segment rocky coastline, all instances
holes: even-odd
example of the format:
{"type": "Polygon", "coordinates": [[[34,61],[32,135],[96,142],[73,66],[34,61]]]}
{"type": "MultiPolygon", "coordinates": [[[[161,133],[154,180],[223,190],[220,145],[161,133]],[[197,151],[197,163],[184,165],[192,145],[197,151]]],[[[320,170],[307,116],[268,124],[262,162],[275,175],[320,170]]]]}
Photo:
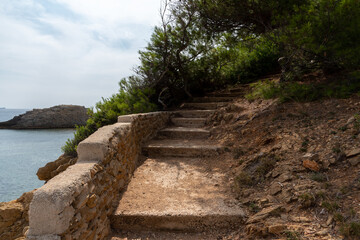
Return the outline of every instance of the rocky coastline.
{"type": "Polygon", "coordinates": [[[84,106],[70,105],[59,105],[53,107],[41,109],[34,109],[25,113],[15,117],[8,121],[0,122],[0,129],[45,129],[68,128],[73,128],[77,125],[85,125],[88,118],[87,110],[84,106]]]}

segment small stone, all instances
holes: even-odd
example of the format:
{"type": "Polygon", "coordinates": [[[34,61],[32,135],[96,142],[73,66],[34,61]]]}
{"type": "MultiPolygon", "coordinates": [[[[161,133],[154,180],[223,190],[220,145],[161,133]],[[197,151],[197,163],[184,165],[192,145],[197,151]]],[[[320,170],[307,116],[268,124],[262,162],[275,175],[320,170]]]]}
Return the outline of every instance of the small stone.
{"type": "Polygon", "coordinates": [[[337,158],[335,157],[329,159],[329,164],[335,164],[337,162],[337,158]]]}
{"type": "Polygon", "coordinates": [[[342,152],[340,154],[339,152],[336,156],[329,159],[329,163],[332,164],[336,164],[338,162],[344,161],[346,158],[346,154],[342,152]]]}
{"type": "Polygon", "coordinates": [[[85,222],[89,222],[96,217],[97,213],[97,209],[95,208],[93,208],[91,209],[85,206],[86,207],[81,208],[79,211],[82,217],[82,218],[85,222]]]}
{"type": "Polygon", "coordinates": [[[308,153],[304,155],[303,158],[304,159],[315,161],[318,161],[319,159],[319,155],[315,153],[316,154],[312,153],[308,153]]]}
{"type": "Polygon", "coordinates": [[[283,233],[287,228],[287,226],[282,224],[276,224],[278,225],[273,225],[268,227],[268,232],[272,234],[279,235],[283,233]]]}
{"type": "Polygon", "coordinates": [[[348,160],[351,165],[354,166],[355,166],[360,163],[360,156],[358,157],[351,158],[348,160]]]}
{"type": "Polygon", "coordinates": [[[281,183],[286,182],[292,180],[292,177],[290,173],[284,173],[282,174],[275,180],[281,183]]]}
{"type": "Polygon", "coordinates": [[[316,235],[321,236],[327,235],[329,232],[327,229],[326,229],[316,232],[316,235]]]}
{"type": "MultiPolygon", "coordinates": [[[[322,161],[322,166],[324,169],[328,169],[331,164],[332,164],[331,161],[325,160],[322,161]]],[[[334,159],[335,161],[335,158],[334,159]]]]}
{"type": "Polygon", "coordinates": [[[275,195],[281,192],[282,191],[282,187],[276,182],[270,187],[269,193],[272,195],[275,195]]]}
{"type": "Polygon", "coordinates": [[[332,215],[331,217],[330,215],[327,220],[326,225],[328,226],[332,223],[333,219],[332,215]]]}
{"type": "Polygon", "coordinates": [[[360,148],[359,148],[346,152],[346,157],[348,158],[352,158],[350,157],[356,156],[360,154],[360,148]]]}
{"type": "Polygon", "coordinates": [[[348,125],[354,122],[355,121],[355,117],[353,116],[349,118],[346,124],[347,125],[348,125]]]}
{"type": "Polygon", "coordinates": [[[311,170],[314,171],[318,172],[320,169],[319,165],[314,161],[310,160],[304,160],[303,162],[303,166],[306,168],[311,170]]]}
{"type": "Polygon", "coordinates": [[[258,222],[270,216],[272,216],[280,213],[283,209],[280,205],[276,205],[276,206],[269,207],[262,210],[249,218],[246,223],[248,224],[258,222]]]}
{"type": "Polygon", "coordinates": [[[88,189],[87,184],[84,188],[84,190],[78,195],[80,196],[77,196],[74,202],[74,205],[76,209],[79,209],[83,207],[87,203],[89,190],[88,189]]]}
{"type": "Polygon", "coordinates": [[[23,235],[26,236],[28,232],[29,228],[29,226],[25,226],[27,227],[24,227],[23,231],[23,235]]]}
{"type": "Polygon", "coordinates": [[[275,169],[272,173],[272,177],[274,178],[280,175],[280,171],[276,169],[276,171],[275,169]]]}
{"type": "Polygon", "coordinates": [[[298,216],[300,217],[291,217],[291,220],[294,222],[311,222],[311,219],[310,219],[306,217],[298,216]]]}

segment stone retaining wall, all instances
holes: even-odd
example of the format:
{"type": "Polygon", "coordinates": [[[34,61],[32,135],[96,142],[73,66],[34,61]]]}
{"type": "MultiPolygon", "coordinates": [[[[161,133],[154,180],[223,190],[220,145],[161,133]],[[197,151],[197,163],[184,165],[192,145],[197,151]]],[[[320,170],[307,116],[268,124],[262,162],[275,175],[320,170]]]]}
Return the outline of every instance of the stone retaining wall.
{"type": "Polygon", "coordinates": [[[110,230],[110,224],[109,217],[117,206],[121,191],[125,188],[137,166],[142,143],[156,134],[158,130],[164,127],[169,120],[170,113],[164,112],[120,116],[118,123],[103,127],[78,145],[78,159],[77,163],[53,178],[46,184],[35,192],[29,211],[30,227],[26,234],[28,239],[42,240],[63,239],[70,240],[77,239],[86,240],[105,239],[110,230]]]}

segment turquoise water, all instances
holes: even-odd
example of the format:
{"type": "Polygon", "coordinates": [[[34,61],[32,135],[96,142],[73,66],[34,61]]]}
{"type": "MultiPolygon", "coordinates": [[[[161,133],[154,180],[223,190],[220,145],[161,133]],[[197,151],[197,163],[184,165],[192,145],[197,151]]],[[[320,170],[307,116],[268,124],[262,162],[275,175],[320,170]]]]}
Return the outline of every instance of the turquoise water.
{"type": "MultiPolygon", "coordinates": [[[[38,180],[36,173],[38,168],[43,166],[48,162],[56,160],[61,154],[61,147],[67,139],[72,137],[74,130],[72,129],[50,130],[10,130],[0,129],[0,202],[13,200],[21,196],[23,192],[29,191],[42,186],[45,182],[38,180]]],[[[17,115],[25,112],[27,110],[17,109],[0,109],[0,122],[8,120],[17,115]]]]}

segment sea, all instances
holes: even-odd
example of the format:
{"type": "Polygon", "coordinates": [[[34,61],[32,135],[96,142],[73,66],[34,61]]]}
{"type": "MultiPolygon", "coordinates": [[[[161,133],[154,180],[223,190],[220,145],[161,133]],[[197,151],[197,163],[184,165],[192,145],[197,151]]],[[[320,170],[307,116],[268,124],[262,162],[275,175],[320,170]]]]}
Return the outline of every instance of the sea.
{"type": "MultiPolygon", "coordinates": [[[[20,197],[25,192],[41,187],[45,182],[38,180],[36,173],[39,167],[43,167],[46,163],[56,160],[62,153],[61,148],[68,139],[73,137],[74,129],[39,130],[14,130],[0,129],[0,202],[4,202],[14,200],[20,197]]],[[[25,113],[29,109],[0,109],[0,122],[9,120],[18,115],[25,113]]]]}

